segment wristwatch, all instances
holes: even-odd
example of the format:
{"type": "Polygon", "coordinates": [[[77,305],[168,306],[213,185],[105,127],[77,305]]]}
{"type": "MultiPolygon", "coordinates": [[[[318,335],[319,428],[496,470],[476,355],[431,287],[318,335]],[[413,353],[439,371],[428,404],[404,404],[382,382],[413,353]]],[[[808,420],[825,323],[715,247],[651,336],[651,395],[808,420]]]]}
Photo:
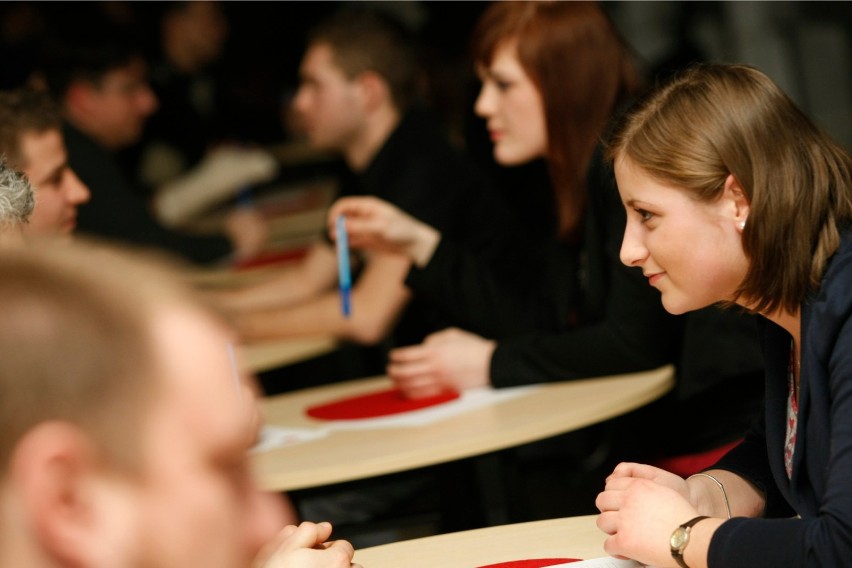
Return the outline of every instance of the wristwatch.
{"type": "Polygon", "coordinates": [[[709,518],[708,516],[698,516],[682,524],[671,533],[670,542],[671,555],[681,568],[689,568],[683,558],[683,553],[689,542],[689,538],[692,526],[702,520],[709,518]]]}

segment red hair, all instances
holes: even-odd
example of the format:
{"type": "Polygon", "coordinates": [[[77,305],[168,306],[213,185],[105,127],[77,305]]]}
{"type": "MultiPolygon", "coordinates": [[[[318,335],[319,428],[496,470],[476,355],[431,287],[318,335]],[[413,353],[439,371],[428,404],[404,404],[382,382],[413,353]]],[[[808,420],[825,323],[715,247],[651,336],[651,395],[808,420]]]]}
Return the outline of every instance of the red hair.
{"type": "Polygon", "coordinates": [[[537,87],[543,101],[548,143],[547,155],[558,216],[560,237],[574,237],[579,229],[586,200],[586,176],[592,157],[610,119],[619,104],[639,91],[640,79],[634,68],[627,48],[614,25],[598,3],[577,1],[499,1],[493,3],[482,15],[474,32],[473,56],[477,64],[488,67],[497,49],[509,41],[516,41],[519,61],[526,73],[537,87]]]}

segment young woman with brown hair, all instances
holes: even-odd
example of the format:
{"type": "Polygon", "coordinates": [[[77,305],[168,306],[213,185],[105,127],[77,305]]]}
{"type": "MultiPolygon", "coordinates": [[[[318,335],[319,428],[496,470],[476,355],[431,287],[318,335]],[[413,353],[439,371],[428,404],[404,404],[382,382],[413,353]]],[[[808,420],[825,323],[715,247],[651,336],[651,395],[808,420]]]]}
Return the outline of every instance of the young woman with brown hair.
{"type": "MultiPolygon", "coordinates": [[[[550,173],[551,206],[526,227],[526,233],[545,235],[494,262],[481,259],[473,248],[447,238],[435,229],[376,199],[343,199],[331,208],[329,220],[345,213],[352,246],[404,253],[415,264],[405,281],[418,298],[424,298],[466,331],[453,328],[433,334],[422,344],[392,351],[387,372],[409,396],[427,396],[448,387],[460,389],[489,385],[504,387],[643,370],[670,362],[678,362],[678,390],[666,404],[666,413],[682,407],[685,415],[719,413],[708,393],[725,380],[745,378],[747,393],[730,412],[739,418],[706,435],[692,432],[659,451],[666,455],[705,450],[738,439],[760,402],[760,360],[752,320],[713,309],[686,319],[667,316],[640,272],[622,265],[618,258],[625,217],[610,170],[601,159],[600,144],[609,123],[639,92],[641,82],[632,64],[629,51],[600,5],[592,2],[494,2],[483,14],[474,34],[474,55],[482,86],[474,109],[486,122],[497,163],[511,167],[543,158],[550,173]],[[697,395],[705,397],[691,406],[680,403],[697,395]]],[[[518,187],[519,202],[527,198],[529,187],[518,187]]],[[[634,449],[651,446],[646,440],[637,440],[634,449]]],[[[665,425],[677,418],[663,413],[665,425]]]]}
{"type": "Polygon", "coordinates": [[[621,256],[626,265],[639,267],[661,294],[666,310],[676,315],[720,302],[762,315],[760,329],[766,368],[766,399],[764,416],[757,420],[743,442],[709,470],[685,480],[647,465],[624,463],[617,466],[597,499],[599,527],[609,534],[606,551],[657,566],[715,567],[844,566],[852,556],[852,483],[852,294],[852,161],[846,151],[815,126],[769,78],[749,66],[705,65],[692,69],[639,105],[616,131],[609,151],[628,218],[621,256]]]}

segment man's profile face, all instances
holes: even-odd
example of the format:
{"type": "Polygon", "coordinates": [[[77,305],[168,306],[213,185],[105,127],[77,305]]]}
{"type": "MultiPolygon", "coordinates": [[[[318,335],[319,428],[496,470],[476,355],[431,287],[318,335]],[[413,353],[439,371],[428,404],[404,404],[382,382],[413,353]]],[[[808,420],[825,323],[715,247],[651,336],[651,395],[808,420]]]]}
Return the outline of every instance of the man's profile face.
{"type": "Polygon", "coordinates": [[[134,143],[141,137],[146,120],[158,107],[158,101],[147,80],[147,68],[143,59],[135,58],[127,66],[114,69],[106,73],[97,84],[89,84],[86,89],[89,109],[94,118],[95,125],[94,129],[99,142],[111,149],[118,149],[134,143]]]}
{"type": "Polygon", "coordinates": [[[357,81],[348,79],[334,61],[331,46],[319,42],[309,47],[304,56],[300,68],[300,85],[293,103],[295,109],[299,116],[302,126],[312,145],[322,149],[345,151],[359,128],[363,119],[363,106],[357,81]]]}
{"type": "Polygon", "coordinates": [[[66,149],[59,129],[51,129],[41,132],[27,131],[22,134],[20,140],[20,152],[24,166],[23,170],[35,192],[36,204],[29,221],[24,227],[24,233],[30,235],[67,235],[73,232],[76,225],[77,207],[90,199],[90,191],[69,167],[66,149]]]}
{"type": "Polygon", "coordinates": [[[117,543],[133,559],[122,559],[122,565],[182,568],[197,566],[208,568],[248,567],[259,549],[275,535],[284,523],[281,503],[277,495],[260,493],[252,478],[247,453],[256,440],[259,424],[259,415],[249,389],[234,376],[228,352],[229,335],[204,317],[179,307],[158,315],[154,324],[155,346],[161,357],[161,383],[154,399],[142,441],[143,460],[140,477],[127,481],[130,491],[124,491],[120,499],[134,520],[124,533],[136,534],[135,544],[117,543]]]}

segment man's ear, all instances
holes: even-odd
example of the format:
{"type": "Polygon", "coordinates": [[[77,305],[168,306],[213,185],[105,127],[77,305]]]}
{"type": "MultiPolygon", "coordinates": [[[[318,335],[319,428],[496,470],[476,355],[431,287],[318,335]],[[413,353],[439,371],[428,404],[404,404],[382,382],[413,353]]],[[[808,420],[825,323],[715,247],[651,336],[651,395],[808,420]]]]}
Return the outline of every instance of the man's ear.
{"type": "Polygon", "coordinates": [[[733,221],[740,230],[745,226],[750,212],[750,205],[747,194],[739,182],[733,174],[729,174],[725,180],[723,192],[723,196],[731,205],[731,213],[733,216],[733,221]]]}
{"type": "Polygon", "coordinates": [[[69,114],[87,116],[93,113],[93,98],[97,93],[94,85],[88,82],[79,80],[70,84],[66,91],[64,98],[64,105],[69,114]]]}
{"type": "Polygon", "coordinates": [[[97,543],[98,522],[94,500],[98,492],[92,490],[92,484],[97,478],[97,457],[92,443],[78,427],[66,422],[43,422],[25,434],[15,447],[10,466],[10,477],[20,496],[21,507],[28,516],[33,538],[43,553],[57,559],[61,564],[71,566],[86,565],[94,553],[91,546],[97,543]]]}
{"type": "Polygon", "coordinates": [[[364,98],[366,108],[371,111],[390,101],[390,90],[386,81],[378,74],[372,71],[365,71],[358,75],[357,79],[364,98]]]}

